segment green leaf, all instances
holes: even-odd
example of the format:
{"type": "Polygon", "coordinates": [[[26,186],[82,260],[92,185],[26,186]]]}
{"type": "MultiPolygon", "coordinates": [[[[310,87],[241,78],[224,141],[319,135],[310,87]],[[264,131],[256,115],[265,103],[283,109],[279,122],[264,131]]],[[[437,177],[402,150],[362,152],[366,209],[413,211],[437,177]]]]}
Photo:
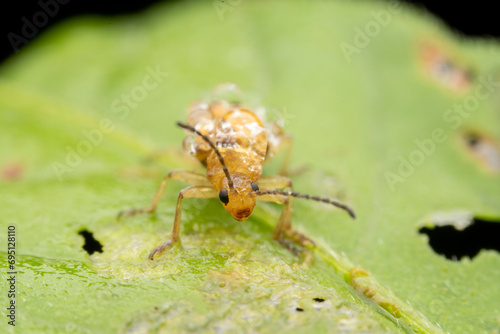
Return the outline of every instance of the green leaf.
{"type": "MultiPolygon", "coordinates": [[[[500,331],[499,253],[493,250],[483,250],[471,260],[451,261],[433,252],[420,228],[459,223],[458,217],[475,217],[499,223],[500,211],[498,156],[500,102],[497,83],[500,48],[491,41],[458,39],[435,21],[412,8],[384,2],[354,4],[346,1],[193,2],[159,5],[138,15],[115,18],[84,17],[63,23],[29,45],[0,68],[0,166],[1,256],[8,258],[7,226],[16,226],[16,327],[1,322],[8,332],[80,333],[209,332],[345,332],[494,333],[500,331]],[[295,200],[293,226],[316,242],[313,265],[308,266],[270,238],[282,208],[260,203],[248,221],[239,224],[228,215],[217,200],[186,200],[183,204],[182,243],[155,261],[147,260],[148,251],[165,240],[171,231],[177,193],[184,185],[176,180],[169,183],[157,214],[136,216],[116,221],[118,211],[148,205],[163,175],[171,169],[200,169],[180,152],[183,135],[174,122],[184,119],[188,103],[209,96],[211,89],[222,82],[236,82],[252,106],[267,105],[269,114],[285,122],[285,130],[294,136],[291,170],[304,170],[293,175],[294,190],[338,199],[353,206],[358,216],[354,222],[342,211],[316,202],[295,200]],[[88,231],[103,247],[103,253],[86,254],[81,230],[88,231]]],[[[280,157],[263,168],[269,176],[278,170],[280,157]]],[[[1,280],[10,278],[6,261],[2,261],[1,280]]],[[[5,308],[11,299],[2,299],[5,308]]]]}

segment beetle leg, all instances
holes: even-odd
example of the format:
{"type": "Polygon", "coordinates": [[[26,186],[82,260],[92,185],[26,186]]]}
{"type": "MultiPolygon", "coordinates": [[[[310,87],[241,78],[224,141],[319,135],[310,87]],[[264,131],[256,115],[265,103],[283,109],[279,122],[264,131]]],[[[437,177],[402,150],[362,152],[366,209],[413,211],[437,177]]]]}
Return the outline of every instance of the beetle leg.
{"type": "MultiPolygon", "coordinates": [[[[281,204],[286,204],[273,235],[274,239],[278,240],[280,235],[284,234],[287,238],[292,239],[297,243],[303,245],[309,243],[313,245],[312,241],[301,234],[295,231],[291,227],[291,221],[293,201],[293,197],[281,195],[268,195],[264,196],[259,196],[257,199],[277,202],[281,204]]],[[[263,177],[259,180],[258,185],[261,190],[268,190],[289,188],[288,189],[293,191],[292,181],[287,177],[279,175],[271,176],[263,177]]]]}
{"type": "Polygon", "coordinates": [[[293,139],[291,136],[282,133],[274,134],[275,138],[273,142],[275,141],[278,143],[273,145],[268,140],[268,149],[266,157],[266,162],[272,159],[282,151],[284,151],[284,155],[279,171],[279,176],[288,176],[303,173],[308,167],[303,166],[290,170],[289,167],[290,163],[290,159],[292,151],[293,139]]]}
{"type": "Polygon", "coordinates": [[[285,150],[285,154],[280,171],[280,175],[284,176],[289,175],[289,164],[292,150],[292,146],[293,142],[292,137],[287,135],[284,135],[282,139],[281,145],[280,149],[285,150]]]}
{"type": "Polygon", "coordinates": [[[260,190],[268,190],[279,189],[288,188],[292,189],[292,181],[288,177],[279,175],[274,175],[276,176],[264,176],[259,179],[258,184],[260,190]]]}
{"type": "Polygon", "coordinates": [[[202,185],[196,185],[185,188],[180,191],[178,198],[172,233],[170,237],[167,241],[153,249],[148,257],[152,260],[155,256],[160,254],[169,249],[179,240],[180,229],[181,223],[181,203],[184,198],[211,198],[219,196],[217,192],[212,186],[202,185]]]}
{"type": "Polygon", "coordinates": [[[284,176],[289,174],[288,168],[292,149],[293,140],[291,136],[285,134],[280,131],[276,131],[271,134],[276,139],[268,143],[268,148],[267,155],[266,159],[271,159],[282,151],[285,151],[283,160],[281,165],[279,174],[284,176]],[[273,145],[272,146],[271,142],[273,142],[278,143],[273,145]]]}
{"type": "Polygon", "coordinates": [[[200,174],[189,171],[181,170],[173,170],[166,175],[162,181],[151,203],[147,208],[141,209],[134,209],[127,211],[122,211],[118,214],[117,219],[118,219],[122,216],[131,216],[140,213],[151,213],[155,211],[157,205],[160,200],[169,179],[174,179],[186,182],[187,183],[201,185],[205,186],[209,186],[210,184],[205,175],[200,174]]]}
{"type": "Polygon", "coordinates": [[[315,247],[315,243],[310,239],[302,234],[292,229],[291,224],[291,220],[293,208],[293,197],[278,194],[274,195],[264,195],[257,197],[257,200],[274,202],[285,205],[277,225],[273,233],[273,238],[294,254],[298,255],[298,250],[294,247],[293,243],[297,244],[305,248],[311,248],[315,247]]]}

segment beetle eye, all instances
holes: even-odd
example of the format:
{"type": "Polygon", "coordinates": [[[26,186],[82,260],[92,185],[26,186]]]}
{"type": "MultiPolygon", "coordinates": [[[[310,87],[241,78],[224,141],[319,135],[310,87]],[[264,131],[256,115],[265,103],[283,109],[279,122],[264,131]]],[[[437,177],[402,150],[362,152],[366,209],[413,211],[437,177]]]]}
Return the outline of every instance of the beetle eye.
{"type": "Polygon", "coordinates": [[[223,204],[224,202],[225,206],[229,201],[228,193],[226,189],[222,189],[219,194],[219,198],[223,204]]]}
{"type": "Polygon", "coordinates": [[[251,185],[252,190],[254,191],[258,191],[259,189],[258,185],[256,183],[252,182],[251,185]]]}

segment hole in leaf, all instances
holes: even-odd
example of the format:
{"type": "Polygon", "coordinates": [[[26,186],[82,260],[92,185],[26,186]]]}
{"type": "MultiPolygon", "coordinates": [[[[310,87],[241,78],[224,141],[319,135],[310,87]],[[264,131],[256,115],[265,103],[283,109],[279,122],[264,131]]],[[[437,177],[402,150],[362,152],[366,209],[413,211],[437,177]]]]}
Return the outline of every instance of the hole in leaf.
{"type": "Polygon", "coordinates": [[[494,221],[490,221],[479,218],[474,218],[467,226],[463,226],[450,224],[444,224],[431,227],[424,227],[420,228],[419,233],[428,235],[429,239],[429,244],[434,251],[450,260],[456,261],[460,260],[464,257],[468,257],[472,259],[482,250],[495,250],[500,253],[500,220],[494,221]]]}
{"type": "Polygon", "coordinates": [[[304,309],[302,308],[297,307],[296,310],[296,311],[300,312],[304,312],[304,309]]]}
{"type": "Polygon", "coordinates": [[[96,252],[102,253],[103,251],[103,247],[101,243],[97,240],[94,238],[93,233],[90,232],[86,230],[81,230],[78,234],[82,235],[85,241],[83,248],[89,255],[91,255],[96,252]]]}
{"type": "Polygon", "coordinates": [[[314,301],[320,303],[324,302],[326,300],[322,298],[313,298],[314,301]]]}
{"type": "Polygon", "coordinates": [[[482,135],[477,132],[471,131],[463,133],[462,137],[468,152],[472,155],[473,158],[481,163],[488,170],[496,173],[500,172],[500,145],[494,140],[488,136],[482,135]]]}

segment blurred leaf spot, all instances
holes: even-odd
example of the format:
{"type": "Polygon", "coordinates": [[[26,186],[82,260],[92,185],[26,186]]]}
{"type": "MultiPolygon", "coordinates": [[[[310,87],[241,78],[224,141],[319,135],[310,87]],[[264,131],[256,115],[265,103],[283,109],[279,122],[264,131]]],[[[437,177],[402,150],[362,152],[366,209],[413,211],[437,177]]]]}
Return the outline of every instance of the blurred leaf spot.
{"type": "Polygon", "coordinates": [[[85,241],[83,248],[89,255],[91,255],[96,252],[98,252],[102,253],[103,251],[103,247],[101,243],[97,240],[94,238],[93,233],[90,232],[86,230],[81,230],[78,234],[82,235],[85,241]]]}
{"type": "Polygon", "coordinates": [[[478,161],[489,170],[496,173],[500,172],[500,145],[491,138],[480,134],[475,132],[470,131],[463,134],[463,139],[465,142],[467,149],[472,155],[474,159],[478,161]]]}
{"type": "Polygon", "coordinates": [[[314,301],[317,302],[321,303],[325,301],[325,299],[321,298],[313,298],[314,301]]]}
{"type": "Polygon", "coordinates": [[[436,253],[445,257],[449,260],[458,261],[466,256],[472,259],[483,249],[500,251],[500,220],[494,221],[489,221],[475,217],[470,224],[462,228],[458,228],[454,225],[443,225],[427,227],[423,227],[419,229],[419,233],[428,235],[429,239],[429,244],[436,253]]]}
{"type": "Polygon", "coordinates": [[[439,46],[436,43],[426,42],[420,46],[420,59],[427,73],[436,81],[448,88],[459,92],[464,91],[470,88],[476,76],[472,70],[460,64],[456,61],[445,51],[443,47],[439,46]]]}
{"type": "Polygon", "coordinates": [[[5,180],[8,181],[14,181],[19,179],[22,175],[24,170],[23,165],[19,162],[13,162],[0,167],[0,178],[5,180]]]}

